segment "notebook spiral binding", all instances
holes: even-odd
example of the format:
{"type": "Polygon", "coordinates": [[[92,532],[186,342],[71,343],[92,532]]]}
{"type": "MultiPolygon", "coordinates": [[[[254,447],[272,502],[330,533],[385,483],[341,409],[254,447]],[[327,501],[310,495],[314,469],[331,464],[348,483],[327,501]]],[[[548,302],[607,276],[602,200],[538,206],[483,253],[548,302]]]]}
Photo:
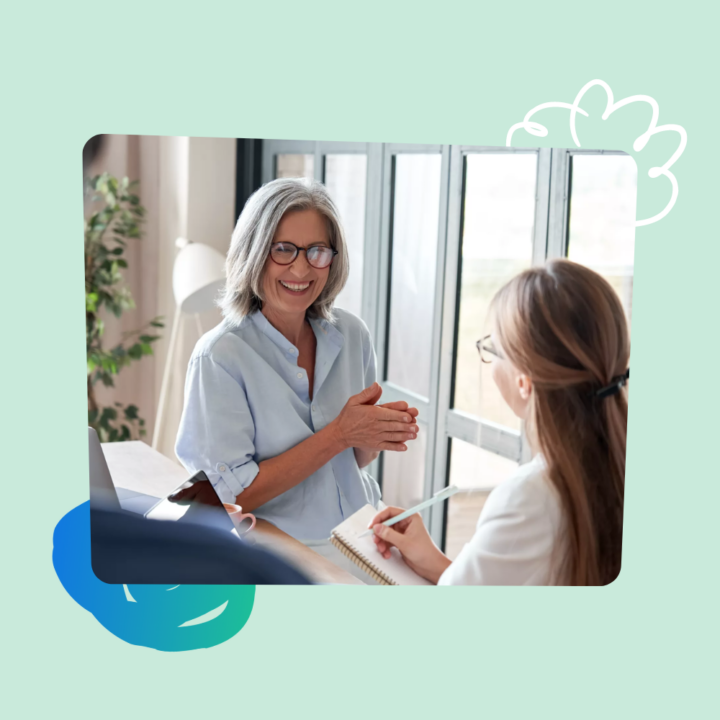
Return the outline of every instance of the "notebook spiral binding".
{"type": "Polygon", "coordinates": [[[393,581],[378,568],[361,553],[356,553],[347,546],[338,535],[333,535],[330,539],[331,543],[344,555],[379,583],[385,585],[394,585],[398,584],[393,581]]]}

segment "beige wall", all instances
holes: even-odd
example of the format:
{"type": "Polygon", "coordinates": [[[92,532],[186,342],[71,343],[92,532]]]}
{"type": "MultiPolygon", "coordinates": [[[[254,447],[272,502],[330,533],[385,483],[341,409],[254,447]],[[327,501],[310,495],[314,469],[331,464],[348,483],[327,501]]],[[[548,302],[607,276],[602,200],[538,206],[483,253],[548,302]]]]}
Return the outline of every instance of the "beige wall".
{"type": "MultiPolygon", "coordinates": [[[[163,315],[166,324],[162,339],[155,344],[155,355],[146,357],[123,370],[116,380],[116,389],[97,388],[100,403],[120,402],[136,404],[145,420],[148,433],[144,441],[151,442],[175,307],[172,291],[172,268],[177,251],[175,240],[180,236],[210,245],[226,254],[234,224],[235,174],[236,148],[234,139],[110,135],[101,154],[90,168],[93,174],[108,171],[119,177],[127,176],[140,181],[139,194],[147,212],[143,240],[131,243],[126,253],[129,267],[125,273],[126,281],[134,296],[137,308],[124,314],[119,321],[113,317],[106,318],[106,342],[108,347],[119,339],[121,332],[136,328],[156,315],[163,315]]],[[[157,449],[175,460],[174,444],[183,404],[183,386],[188,359],[198,338],[196,318],[183,318],[179,328],[178,352],[172,365],[164,427],[157,449]]],[[[209,331],[220,319],[219,311],[213,310],[200,317],[201,329],[209,331]]]]}

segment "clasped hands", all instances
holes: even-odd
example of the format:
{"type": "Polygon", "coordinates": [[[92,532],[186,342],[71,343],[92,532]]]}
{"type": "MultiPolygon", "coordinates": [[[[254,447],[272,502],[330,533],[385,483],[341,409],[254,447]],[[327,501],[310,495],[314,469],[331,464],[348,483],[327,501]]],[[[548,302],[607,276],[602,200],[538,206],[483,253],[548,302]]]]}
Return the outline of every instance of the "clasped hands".
{"type": "Polygon", "coordinates": [[[333,423],[337,442],[345,449],[350,447],[372,452],[384,450],[401,452],[407,450],[407,442],[416,438],[419,429],[416,420],[419,410],[409,407],[405,401],[398,401],[380,405],[376,404],[382,394],[382,389],[377,382],[360,393],[351,397],[333,423]]]}

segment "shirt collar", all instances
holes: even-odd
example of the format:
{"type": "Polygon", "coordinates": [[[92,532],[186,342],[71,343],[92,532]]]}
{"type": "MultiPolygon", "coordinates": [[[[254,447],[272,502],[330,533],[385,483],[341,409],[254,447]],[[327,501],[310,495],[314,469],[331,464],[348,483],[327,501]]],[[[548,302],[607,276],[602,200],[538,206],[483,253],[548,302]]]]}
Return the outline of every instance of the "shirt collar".
{"type": "Polygon", "coordinates": [[[309,321],[315,333],[317,340],[317,345],[314,384],[314,398],[317,396],[344,344],[344,337],[339,330],[326,320],[311,318],[309,321]]]}
{"type": "MultiPolygon", "coordinates": [[[[281,333],[272,325],[259,309],[249,316],[259,330],[264,334],[277,346],[286,353],[297,348],[281,333]]],[[[323,319],[313,318],[309,318],[309,322],[319,340],[325,337],[339,350],[344,345],[344,338],[334,325],[323,319]]]]}
{"type": "Polygon", "coordinates": [[[344,341],[343,335],[338,331],[336,327],[326,320],[314,318],[308,318],[311,325],[316,332],[316,336],[322,335],[327,337],[338,349],[342,348],[344,341]]]}
{"type": "Polygon", "coordinates": [[[259,309],[249,316],[259,330],[265,335],[278,347],[286,353],[297,349],[289,340],[272,325],[259,309]]]}

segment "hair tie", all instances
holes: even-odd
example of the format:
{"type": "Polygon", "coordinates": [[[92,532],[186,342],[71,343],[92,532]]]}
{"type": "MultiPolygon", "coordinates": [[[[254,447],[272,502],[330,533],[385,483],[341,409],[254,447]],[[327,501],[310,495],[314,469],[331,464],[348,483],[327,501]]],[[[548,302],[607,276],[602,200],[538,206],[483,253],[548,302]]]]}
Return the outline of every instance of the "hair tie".
{"type": "Polygon", "coordinates": [[[629,368],[625,373],[614,378],[613,379],[610,384],[596,391],[595,395],[602,399],[617,394],[626,383],[630,376],[630,371],[629,368]]]}

